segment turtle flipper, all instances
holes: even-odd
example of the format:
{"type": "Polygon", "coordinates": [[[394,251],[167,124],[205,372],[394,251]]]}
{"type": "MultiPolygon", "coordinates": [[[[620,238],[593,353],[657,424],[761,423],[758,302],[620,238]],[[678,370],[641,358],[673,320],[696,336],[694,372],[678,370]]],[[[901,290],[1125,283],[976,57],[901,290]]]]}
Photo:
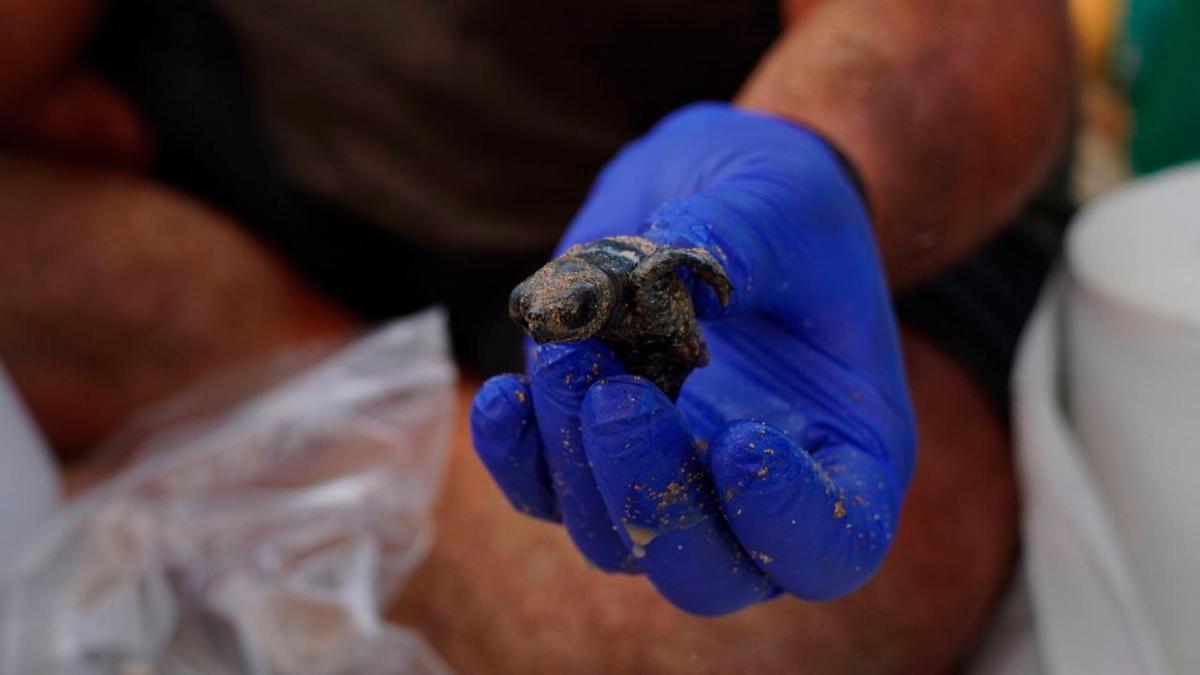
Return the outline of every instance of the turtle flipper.
{"type": "Polygon", "coordinates": [[[635,288],[651,288],[659,285],[667,275],[682,266],[691,270],[700,280],[713,289],[723,306],[727,305],[732,291],[732,285],[723,267],[711,253],[700,247],[690,248],[661,247],[638,264],[631,273],[635,288]]]}

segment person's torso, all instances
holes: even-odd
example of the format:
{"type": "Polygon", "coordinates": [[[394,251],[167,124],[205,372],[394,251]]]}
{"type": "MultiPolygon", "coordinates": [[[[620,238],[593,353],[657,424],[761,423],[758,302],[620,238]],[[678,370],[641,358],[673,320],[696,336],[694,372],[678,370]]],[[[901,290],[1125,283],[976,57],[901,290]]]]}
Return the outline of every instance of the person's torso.
{"type": "Polygon", "coordinates": [[[599,2],[532,0],[344,0],[214,0],[232,27],[247,65],[262,124],[277,161],[290,180],[412,240],[450,251],[513,252],[548,249],[580,204],[594,176],[612,154],[670,110],[694,100],[731,98],[780,29],[776,0],[648,0],[599,2]]]}

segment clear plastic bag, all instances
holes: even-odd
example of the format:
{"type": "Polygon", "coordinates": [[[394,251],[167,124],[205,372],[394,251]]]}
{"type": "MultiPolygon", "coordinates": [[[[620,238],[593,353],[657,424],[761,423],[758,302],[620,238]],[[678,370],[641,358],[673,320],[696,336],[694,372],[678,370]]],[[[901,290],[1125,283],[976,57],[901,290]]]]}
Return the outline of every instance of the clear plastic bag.
{"type": "Polygon", "coordinates": [[[121,455],[137,457],[128,469],[60,510],[0,581],[0,672],[7,675],[120,673],[300,675],[448,673],[448,669],[418,635],[383,621],[380,608],[427,553],[432,541],[431,511],[440,486],[453,412],[455,371],[449,354],[443,313],[434,310],[391,324],[257,395],[214,413],[213,389],[165,405],[152,428],[127,435],[121,455]]]}

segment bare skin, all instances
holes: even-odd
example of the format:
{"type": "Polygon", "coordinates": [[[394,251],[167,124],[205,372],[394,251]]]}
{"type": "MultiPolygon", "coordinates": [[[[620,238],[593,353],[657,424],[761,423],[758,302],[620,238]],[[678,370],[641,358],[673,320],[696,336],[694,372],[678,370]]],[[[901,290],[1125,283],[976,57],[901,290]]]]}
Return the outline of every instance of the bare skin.
{"type": "Polygon", "coordinates": [[[792,21],[786,33],[762,61],[737,98],[738,105],[795,119],[820,131],[847,155],[863,178],[883,259],[893,287],[908,286],[959,260],[1002,227],[1044,181],[1062,155],[1069,132],[1074,56],[1065,3],[1052,0],[837,0],[787,0],[784,16],[792,21]]]}
{"type": "Polygon", "coordinates": [[[134,168],[146,167],[153,154],[153,142],[132,106],[101,78],[79,65],[76,56],[106,7],[108,0],[0,0],[0,79],[0,144],[12,148],[96,164],[134,168]]]}
{"type": "Polygon", "coordinates": [[[53,444],[70,456],[92,445],[132,411],[208,373],[272,353],[283,345],[345,332],[350,322],[346,315],[311,293],[277,260],[222,215],[191,200],[127,174],[77,168],[0,155],[0,355],[53,444]]]}
{"type": "Polygon", "coordinates": [[[0,43],[5,46],[0,52],[0,109],[37,98],[56,85],[60,76],[73,69],[73,59],[80,45],[94,25],[107,4],[106,0],[0,0],[0,43]]]}

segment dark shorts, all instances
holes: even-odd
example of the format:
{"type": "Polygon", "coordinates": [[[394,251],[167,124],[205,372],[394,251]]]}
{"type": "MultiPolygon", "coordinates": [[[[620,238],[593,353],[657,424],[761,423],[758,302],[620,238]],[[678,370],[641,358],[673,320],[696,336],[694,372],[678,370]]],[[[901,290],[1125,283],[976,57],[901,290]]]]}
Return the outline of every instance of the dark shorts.
{"type": "MultiPolygon", "coordinates": [[[[315,288],[368,321],[383,320],[438,302],[449,308],[454,347],[463,365],[481,375],[520,368],[519,334],[506,315],[508,290],[544,262],[549,250],[518,257],[458,258],[428,250],[291,186],[275,164],[255,121],[254,108],[233,43],[221,21],[202,0],[116,0],[92,49],[92,61],[138,108],[160,144],[155,170],[160,179],[219,207],[288,260],[315,288]]],[[[901,321],[927,333],[967,366],[1002,409],[1006,409],[1007,383],[1018,336],[1033,306],[1071,210],[1059,179],[1001,234],[964,263],[895,300],[901,321]]]]}
{"type": "Polygon", "coordinates": [[[928,335],[970,370],[1004,415],[1008,414],[1008,385],[1018,340],[1025,324],[1032,312],[1047,274],[1061,247],[1062,235],[1075,209],[1067,196],[1065,181],[1060,180],[1035,198],[1003,232],[982,247],[966,261],[945,271],[935,278],[895,298],[896,311],[902,323],[928,335]]]}

